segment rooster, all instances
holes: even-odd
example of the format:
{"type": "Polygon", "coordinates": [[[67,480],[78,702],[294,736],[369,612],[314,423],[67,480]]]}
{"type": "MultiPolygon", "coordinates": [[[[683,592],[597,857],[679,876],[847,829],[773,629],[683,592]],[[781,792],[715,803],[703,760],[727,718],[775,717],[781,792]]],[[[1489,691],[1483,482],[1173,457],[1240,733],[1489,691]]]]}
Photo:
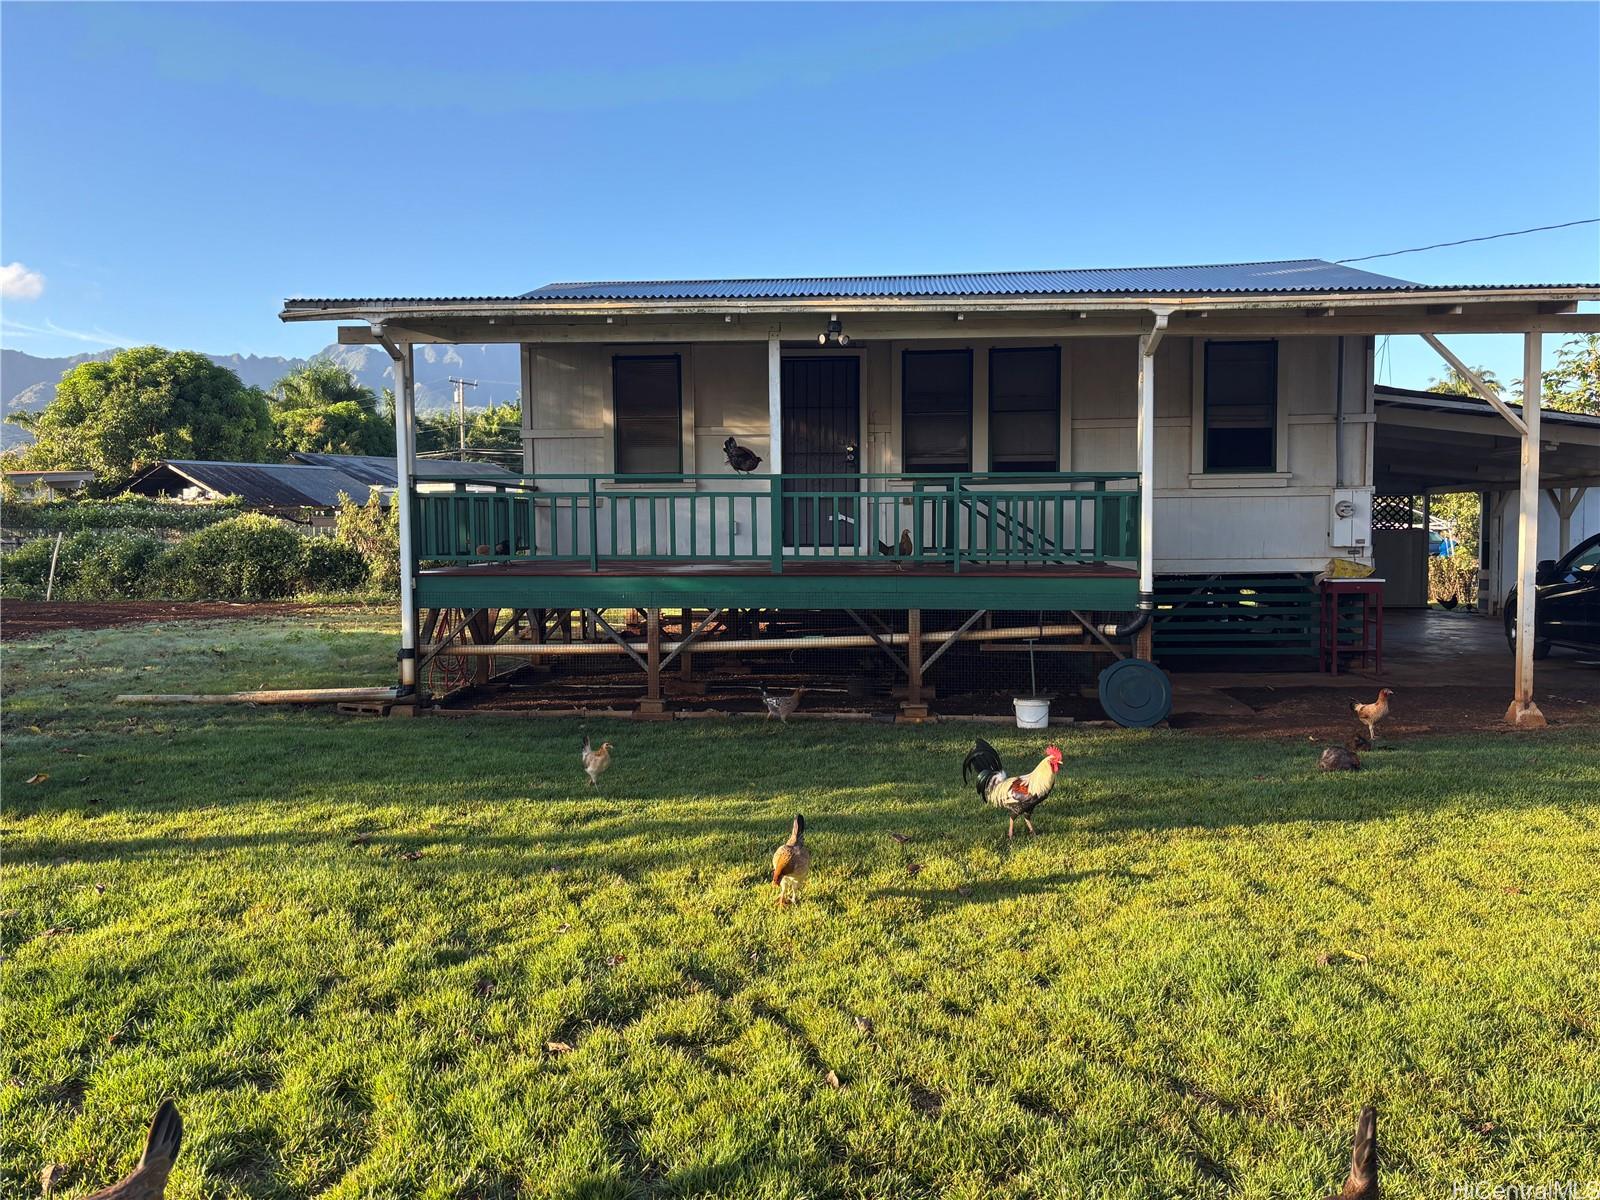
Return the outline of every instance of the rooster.
{"type": "Polygon", "coordinates": [[[1376,740],[1376,727],[1389,713],[1389,700],[1394,694],[1391,688],[1382,688],[1374,702],[1365,705],[1354,700],[1349,701],[1350,709],[1355,716],[1366,728],[1369,739],[1376,740]]]}
{"type": "Polygon", "coordinates": [[[773,856],[772,884],[778,888],[778,902],[780,906],[796,902],[808,876],[811,863],[811,854],[804,842],[805,818],[797,813],[794,819],[790,836],[787,841],[776,850],[773,856]]]}
{"type": "Polygon", "coordinates": [[[169,1098],[160,1105],[151,1124],[144,1150],[138,1167],[121,1181],[90,1196],[86,1200],[159,1200],[164,1194],[166,1183],[180,1149],[182,1133],[182,1120],[174,1103],[169,1098]]]}
{"type": "Polygon", "coordinates": [[[597,749],[592,748],[589,736],[585,734],[583,740],[581,759],[584,770],[592,786],[598,786],[598,778],[609,768],[613,747],[611,743],[605,742],[597,749]]]}
{"type": "Polygon", "coordinates": [[[738,445],[735,438],[730,436],[725,441],[723,446],[726,459],[736,473],[752,473],[759,467],[763,459],[747,448],[738,445]]]}
{"type": "Polygon", "coordinates": [[[1061,750],[1053,745],[1047,747],[1045,756],[1029,774],[1024,776],[1008,776],[998,754],[990,744],[979,737],[963,763],[963,782],[976,778],[976,791],[986,803],[1009,812],[1008,838],[1013,837],[1016,817],[1022,818],[1030,835],[1036,832],[1031,821],[1031,812],[1048,797],[1054,786],[1063,758],[1061,750]]]}
{"type": "Polygon", "coordinates": [[[887,557],[908,557],[912,555],[914,548],[912,539],[909,530],[903,530],[896,545],[892,545],[879,540],[878,547],[880,554],[887,557]]]}
{"type": "Polygon", "coordinates": [[[1363,1108],[1357,1122],[1348,1176],[1341,1190],[1329,1195],[1325,1200],[1377,1200],[1380,1194],[1378,1176],[1376,1126],[1376,1108],[1370,1105],[1363,1108]]]}

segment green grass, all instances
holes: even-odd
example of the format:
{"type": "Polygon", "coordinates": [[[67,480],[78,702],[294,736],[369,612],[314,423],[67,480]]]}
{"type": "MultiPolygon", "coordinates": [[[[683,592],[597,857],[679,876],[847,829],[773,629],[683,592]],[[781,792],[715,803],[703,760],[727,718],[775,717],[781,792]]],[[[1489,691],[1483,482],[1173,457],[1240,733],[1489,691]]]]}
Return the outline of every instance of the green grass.
{"type": "MultiPolygon", "coordinates": [[[[1360,776],[1318,776],[1310,746],[1104,730],[1061,731],[1067,770],[1032,839],[1005,844],[1003,821],[959,783],[973,727],[734,723],[596,724],[618,755],[597,796],[579,770],[574,721],[359,720],[274,710],[127,709],[107,703],[112,692],[385,682],[394,647],[384,616],[352,610],[319,618],[64,635],[6,651],[4,1056],[0,1077],[0,1192],[29,1195],[45,1162],[70,1166],[65,1194],[82,1195],[131,1167],[156,1102],[175,1095],[188,1128],[169,1196],[1320,1196],[1342,1179],[1355,1110],[1378,1103],[1387,1195],[1439,1197],[1450,1183],[1594,1179],[1600,1143],[1600,753],[1586,733],[1421,739],[1374,752],[1360,776]],[[795,810],[807,814],[816,865],[798,909],[778,911],[764,874],[795,810]]],[[[1001,753],[1026,765],[1038,739],[987,726],[1001,753]]]]}

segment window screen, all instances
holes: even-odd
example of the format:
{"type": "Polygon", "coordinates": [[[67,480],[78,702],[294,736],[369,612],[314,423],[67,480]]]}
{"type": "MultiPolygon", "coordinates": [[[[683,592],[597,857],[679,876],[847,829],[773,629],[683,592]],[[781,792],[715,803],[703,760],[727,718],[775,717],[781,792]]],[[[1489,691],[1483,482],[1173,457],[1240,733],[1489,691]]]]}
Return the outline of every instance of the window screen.
{"type": "Polygon", "coordinates": [[[1058,347],[991,350],[989,364],[989,437],[991,470],[1014,472],[1052,472],[1058,469],[1060,390],[1060,360],[1058,347]]]}
{"type": "Polygon", "coordinates": [[[1275,432],[1277,344],[1271,340],[1246,342],[1207,342],[1205,349],[1205,470],[1209,472],[1275,471],[1276,467],[1276,436],[1275,432]]]}
{"type": "Polygon", "coordinates": [[[616,471],[620,474],[679,473],[682,468],[681,379],[679,356],[617,357],[613,359],[613,391],[616,471]]]}
{"type": "Polygon", "coordinates": [[[972,418],[972,367],[970,350],[948,351],[905,351],[902,360],[902,446],[906,472],[962,473],[971,470],[972,418]]]}

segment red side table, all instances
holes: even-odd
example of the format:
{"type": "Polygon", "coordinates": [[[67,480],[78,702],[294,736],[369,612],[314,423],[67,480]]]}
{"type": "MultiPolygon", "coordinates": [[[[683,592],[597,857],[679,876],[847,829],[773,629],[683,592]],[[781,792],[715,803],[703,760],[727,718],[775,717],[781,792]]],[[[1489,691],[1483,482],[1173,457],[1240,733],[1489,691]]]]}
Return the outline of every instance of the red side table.
{"type": "Polygon", "coordinates": [[[1383,579],[1370,578],[1330,578],[1320,582],[1321,608],[1319,649],[1321,670],[1336,675],[1339,671],[1340,654],[1359,656],[1363,668],[1372,657],[1377,672],[1383,669],[1383,579]],[[1360,626],[1358,640],[1341,639],[1341,626],[1348,597],[1360,602],[1360,626]]]}

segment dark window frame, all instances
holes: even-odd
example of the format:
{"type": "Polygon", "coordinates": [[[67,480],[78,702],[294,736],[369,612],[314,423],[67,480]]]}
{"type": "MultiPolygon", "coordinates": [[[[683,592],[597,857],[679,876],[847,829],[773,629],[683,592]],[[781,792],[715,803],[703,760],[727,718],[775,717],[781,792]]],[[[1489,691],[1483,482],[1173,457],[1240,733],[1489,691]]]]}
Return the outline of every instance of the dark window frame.
{"type": "MultiPolygon", "coordinates": [[[[1047,410],[1053,415],[1049,465],[1006,468],[1021,473],[1054,473],[1060,471],[1061,439],[1061,386],[1062,382],[1061,349],[1059,345],[1044,346],[994,347],[989,348],[988,369],[988,459],[990,472],[1003,470],[995,464],[995,443],[994,432],[996,421],[995,396],[995,364],[997,356],[1012,354],[1031,354],[1050,353],[1053,363],[1053,383],[1050,394],[1052,402],[1047,410]]],[[[1039,410],[1007,410],[1030,412],[1039,410]]]]}
{"type": "Polygon", "coordinates": [[[1231,475],[1274,474],[1280,470],[1278,441],[1279,423],[1279,344],[1277,338],[1253,339],[1224,339],[1206,340],[1203,349],[1201,415],[1202,472],[1206,474],[1231,475]],[[1264,346],[1270,348],[1271,390],[1269,405],[1270,415],[1267,466],[1213,466],[1211,440],[1212,386],[1212,347],[1236,347],[1240,346],[1264,346]]]}
{"type": "Polygon", "coordinates": [[[971,347],[921,350],[902,350],[901,363],[900,419],[902,471],[907,474],[917,473],[940,474],[967,474],[973,471],[974,421],[973,352],[971,347]],[[907,432],[910,424],[906,408],[908,385],[907,361],[914,356],[943,355],[959,355],[965,359],[966,370],[967,457],[965,466],[952,465],[931,472],[914,472],[907,448],[907,432]]]}
{"type": "Polygon", "coordinates": [[[613,467],[615,475],[648,476],[664,474],[682,475],[684,462],[683,431],[684,404],[682,355],[676,353],[649,355],[612,355],[612,380],[613,467]],[[624,425],[618,398],[617,379],[619,365],[626,362],[663,362],[670,361],[674,364],[676,379],[677,407],[674,444],[676,448],[677,466],[670,471],[624,471],[621,462],[621,449],[624,425]]]}

